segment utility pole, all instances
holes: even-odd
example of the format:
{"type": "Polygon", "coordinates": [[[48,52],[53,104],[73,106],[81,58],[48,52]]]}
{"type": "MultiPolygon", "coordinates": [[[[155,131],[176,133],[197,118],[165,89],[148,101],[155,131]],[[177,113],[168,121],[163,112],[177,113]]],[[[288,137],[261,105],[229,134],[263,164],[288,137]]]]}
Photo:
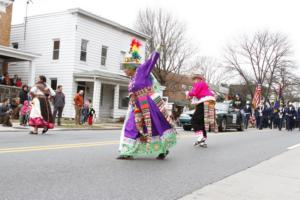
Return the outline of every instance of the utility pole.
{"type": "Polygon", "coordinates": [[[26,41],[27,27],[27,21],[28,11],[28,7],[30,3],[34,3],[33,2],[32,0],[27,0],[26,5],[25,17],[24,28],[24,50],[26,46],[26,41]]]}

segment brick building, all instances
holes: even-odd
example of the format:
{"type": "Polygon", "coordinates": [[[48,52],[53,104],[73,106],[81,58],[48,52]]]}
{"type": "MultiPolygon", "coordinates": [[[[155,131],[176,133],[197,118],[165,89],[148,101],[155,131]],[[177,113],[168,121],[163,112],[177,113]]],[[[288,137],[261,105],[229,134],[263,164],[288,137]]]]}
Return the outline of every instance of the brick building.
{"type": "MultiPolygon", "coordinates": [[[[4,2],[1,2],[2,6],[7,6],[5,12],[0,12],[0,45],[8,47],[10,44],[11,25],[12,16],[12,12],[13,6],[12,1],[8,1],[4,2]]],[[[2,63],[2,73],[7,71],[8,64],[6,63],[2,63]]]]}
{"type": "Polygon", "coordinates": [[[166,78],[166,83],[164,93],[163,91],[164,96],[168,97],[168,102],[173,103],[173,114],[175,118],[179,117],[179,115],[183,112],[185,107],[189,105],[189,101],[187,99],[186,101],[186,96],[185,92],[191,89],[192,85],[193,85],[193,81],[190,76],[186,75],[179,74],[169,73],[167,77],[166,78]]]}

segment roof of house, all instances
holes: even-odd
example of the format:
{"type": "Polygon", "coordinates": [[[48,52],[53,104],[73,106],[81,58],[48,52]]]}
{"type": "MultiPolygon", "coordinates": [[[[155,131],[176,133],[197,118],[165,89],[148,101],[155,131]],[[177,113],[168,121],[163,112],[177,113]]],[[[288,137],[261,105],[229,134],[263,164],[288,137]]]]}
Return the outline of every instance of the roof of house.
{"type": "Polygon", "coordinates": [[[7,62],[24,61],[29,61],[33,60],[41,55],[28,52],[19,50],[20,49],[15,49],[13,48],[0,45],[0,59],[6,60],[7,62]]]}
{"type": "MultiPolygon", "coordinates": [[[[124,32],[132,34],[146,40],[151,38],[151,37],[145,34],[132,29],[122,25],[118,23],[102,17],[87,11],[80,8],[71,8],[73,9],[69,9],[66,11],[56,12],[43,14],[31,16],[28,17],[28,19],[44,17],[45,16],[50,16],[55,15],[68,13],[75,14],[83,15],[84,16],[95,20],[102,23],[110,26],[124,32]]],[[[25,26],[24,25],[24,23],[20,24],[13,25],[13,27],[25,26]]]]}
{"type": "Polygon", "coordinates": [[[103,23],[111,26],[125,32],[130,33],[145,39],[150,39],[150,36],[149,36],[145,34],[134,30],[120,24],[107,19],[92,13],[87,11],[80,8],[75,8],[67,10],[72,13],[77,13],[93,19],[103,23]]]}
{"type": "Polygon", "coordinates": [[[119,74],[109,72],[101,70],[82,70],[82,71],[74,73],[74,77],[87,78],[97,78],[109,80],[125,82],[128,83],[130,79],[127,76],[119,74]]]}

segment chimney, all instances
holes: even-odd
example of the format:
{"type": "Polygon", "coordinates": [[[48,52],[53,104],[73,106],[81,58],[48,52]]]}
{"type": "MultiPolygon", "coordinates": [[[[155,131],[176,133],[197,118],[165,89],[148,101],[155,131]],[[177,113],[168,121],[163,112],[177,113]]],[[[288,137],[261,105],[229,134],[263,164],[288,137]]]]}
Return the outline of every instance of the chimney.
{"type": "MultiPolygon", "coordinates": [[[[4,4],[5,3],[10,2],[11,4],[6,7],[6,12],[0,12],[0,45],[6,46],[10,46],[10,37],[11,29],[12,11],[13,5],[12,0],[8,1],[9,0],[2,0],[4,4]]],[[[1,0],[0,1],[0,3],[2,3],[1,0]]]]}

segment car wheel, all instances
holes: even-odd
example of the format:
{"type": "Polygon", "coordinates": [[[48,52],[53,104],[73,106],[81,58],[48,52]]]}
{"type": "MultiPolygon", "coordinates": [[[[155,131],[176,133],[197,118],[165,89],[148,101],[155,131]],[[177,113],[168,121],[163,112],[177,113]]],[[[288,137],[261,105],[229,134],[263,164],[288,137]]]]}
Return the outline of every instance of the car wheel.
{"type": "Polygon", "coordinates": [[[226,118],[223,118],[221,122],[221,124],[219,128],[220,133],[221,132],[226,131],[227,127],[226,120],[226,118]]]}
{"type": "Polygon", "coordinates": [[[183,129],[186,131],[191,131],[192,127],[187,125],[183,125],[183,129]]]}
{"type": "Polygon", "coordinates": [[[244,131],[244,125],[245,124],[241,123],[239,128],[236,130],[240,131],[244,131]]]}

